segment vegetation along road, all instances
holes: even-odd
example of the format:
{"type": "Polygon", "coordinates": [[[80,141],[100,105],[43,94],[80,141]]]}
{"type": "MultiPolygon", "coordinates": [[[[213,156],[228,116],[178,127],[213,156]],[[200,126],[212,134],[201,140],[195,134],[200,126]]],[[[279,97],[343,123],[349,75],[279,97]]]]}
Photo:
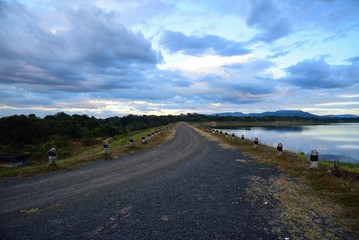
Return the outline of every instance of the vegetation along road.
{"type": "Polygon", "coordinates": [[[7,239],[312,239],[336,239],[351,239],[352,235],[345,234],[344,230],[333,224],[327,216],[307,215],[308,222],[298,222],[292,223],[273,189],[282,189],[276,185],[280,178],[282,187],[296,181],[285,175],[278,170],[256,162],[239,151],[205,137],[206,133],[196,130],[184,122],[177,125],[175,136],[157,148],[149,149],[120,158],[92,163],[75,169],[26,178],[9,178],[0,180],[0,239],[7,239]]]}

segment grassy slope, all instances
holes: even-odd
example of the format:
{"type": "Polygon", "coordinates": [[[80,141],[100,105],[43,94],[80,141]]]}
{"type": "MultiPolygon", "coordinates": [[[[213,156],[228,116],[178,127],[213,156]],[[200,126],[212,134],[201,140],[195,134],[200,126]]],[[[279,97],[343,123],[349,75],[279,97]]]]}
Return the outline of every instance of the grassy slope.
{"type": "Polygon", "coordinates": [[[175,130],[171,127],[162,133],[151,137],[151,140],[146,142],[146,144],[141,143],[142,136],[146,136],[161,128],[157,127],[124,135],[116,136],[113,138],[108,140],[110,144],[110,154],[105,156],[102,151],[102,143],[85,147],[75,143],[77,150],[73,155],[66,158],[59,158],[55,167],[49,166],[47,162],[30,162],[29,166],[10,168],[0,168],[0,177],[6,177],[21,176],[23,177],[36,175],[54,171],[62,170],[72,168],[93,161],[111,159],[133,152],[156,146],[162,143],[172,136],[175,130]],[[134,147],[130,148],[129,143],[130,136],[134,139],[135,142],[134,147]]]}

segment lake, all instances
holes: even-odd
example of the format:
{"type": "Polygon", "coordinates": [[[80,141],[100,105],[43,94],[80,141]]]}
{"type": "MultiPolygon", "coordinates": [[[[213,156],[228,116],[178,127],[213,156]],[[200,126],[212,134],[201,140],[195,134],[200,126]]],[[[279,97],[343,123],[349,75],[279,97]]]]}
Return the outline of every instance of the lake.
{"type": "Polygon", "coordinates": [[[223,132],[234,133],[238,137],[244,135],[246,139],[252,140],[256,137],[258,138],[260,143],[276,147],[280,141],[284,146],[283,150],[289,150],[295,152],[303,152],[310,155],[310,151],[316,149],[319,153],[319,159],[332,160],[338,160],[342,162],[346,162],[359,163],[359,123],[335,123],[337,124],[315,125],[309,125],[286,127],[256,127],[237,129],[222,129],[223,132]]]}

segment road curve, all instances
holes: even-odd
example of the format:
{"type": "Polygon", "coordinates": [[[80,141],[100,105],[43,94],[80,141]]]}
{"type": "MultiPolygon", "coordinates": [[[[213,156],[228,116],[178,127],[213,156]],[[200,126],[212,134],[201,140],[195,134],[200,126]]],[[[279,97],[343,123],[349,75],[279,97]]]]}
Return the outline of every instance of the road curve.
{"type": "Polygon", "coordinates": [[[96,162],[71,170],[22,179],[17,178],[0,180],[0,239],[7,239],[260,239],[277,239],[281,237],[273,234],[268,223],[272,217],[270,209],[264,211],[262,207],[256,206],[245,200],[247,196],[246,189],[250,184],[250,176],[266,177],[279,174],[279,172],[248,159],[238,164],[238,159],[244,159],[240,152],[234,149],[224,149],[215,142],[210,141],[195,131],[185,123],[180,123],[176,129],[176,135],[170,140],[156,148],[139,152],[117,159],[96,162]]]}

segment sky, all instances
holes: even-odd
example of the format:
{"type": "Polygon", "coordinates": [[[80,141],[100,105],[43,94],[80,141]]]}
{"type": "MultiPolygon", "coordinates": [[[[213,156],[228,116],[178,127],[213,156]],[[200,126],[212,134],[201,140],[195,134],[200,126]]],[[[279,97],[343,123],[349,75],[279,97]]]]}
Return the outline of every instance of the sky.
{"type": "Polygon", "coordinates": [[[162,115],[188,113],[211,114],[225,112],[235,112],[252,113],[282,110],[300,110],[319,115],[332,114],[359,114],[359,0],[183,0],[0,0],[0,117],[18,114],[35,114],[41,117],[63,111],[69,114],[84,114],[101,118],[131,114],[142,115],[162,115]]]}

